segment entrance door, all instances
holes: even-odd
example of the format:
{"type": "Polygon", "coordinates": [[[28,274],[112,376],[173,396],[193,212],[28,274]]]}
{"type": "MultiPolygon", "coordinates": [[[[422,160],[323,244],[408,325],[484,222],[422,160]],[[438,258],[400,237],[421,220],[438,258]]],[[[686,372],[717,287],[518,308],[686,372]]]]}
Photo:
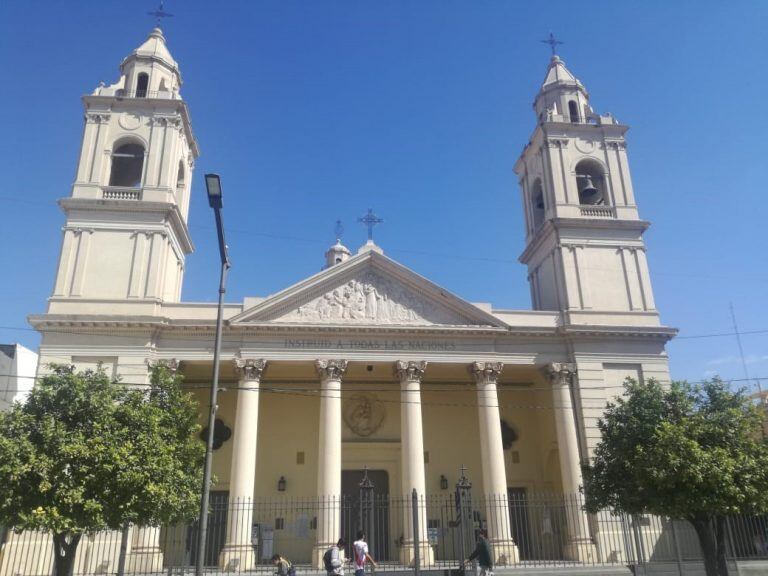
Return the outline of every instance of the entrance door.
{"type": "Polygon", "coordinates": [[[367,470],[368,478],[374,486],[371,499],[366,502],[361,502],[361,495],[360,484],[365,474],[359,470],[343,470],[342,475],[342,536],[347,543],[348,552],[351,552],[351,546],[355,539],[357,531],[361,529],[366,532],[370,553],[377,560],[389,560],[391,547],[389,534],[390,512],[389,501],[389,481],[388,472],[384,470],[367,470]]]}
{"type": "Polygon", "coordinates": [[[532,559],[533,553],[533,548],[531,538],[528,511],[527,493],[525,488],[508,488],[508,496],[510,511],[510,517],[512,537],[517,545],[521,560],[528,560],[532,559]]]}
{"type": "MultiPolygon", "coordinates": [[[[209,499],[209,518],[207,524],[205,561],[204,562],[205,566],[217,566],[219,554],[224,546],[226,538],[228,498],[230,492],[226,491],[211,491],[209,499]]],[[[198,527],[196,523],[190,530],[190,555],[193,563],[197,557],[198,533],[198,527]]]]}

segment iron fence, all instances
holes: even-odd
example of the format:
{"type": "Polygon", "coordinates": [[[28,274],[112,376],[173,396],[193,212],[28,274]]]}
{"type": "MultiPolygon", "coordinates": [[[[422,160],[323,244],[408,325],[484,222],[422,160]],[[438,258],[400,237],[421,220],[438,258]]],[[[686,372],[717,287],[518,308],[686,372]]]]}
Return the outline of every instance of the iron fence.
{"type": "MultiPolygon", "coordinates": [[[[347,557],[358,530],[365,530],[371,554],[382,567],[412,566],[417,550],[421,569],[446,569],[459,567],[473,549],[480,530],[487,530],[497,559],[509,566],[643,565],[655,563],[682,563],[702,558],[696,534],[690,523],[651,516],[628,516],[605,511],[593,515],[583,512],[583,496],[512,491],[505,495],[476,497],[468,490],[427,495],[416,498],[367,493],[342,498],[258,498],[246,501],[229,502],[226,493],[212,493],[205,558],[207,567],[237,573],[249,571],[273,572],[270,559],[275,552],[291,560],[301,573],[320,569],[318,553],[328,542],[318,542],[320,537],[347,540],[347,557]],[[225,546],[232,543],[245,544],[251,549],[236,562],[223,563],[225,546]]],[[[197,524],[193,523],[155,527],[129,527],[125,574],[180,573],[193,567],[197,542],[197,524]]],[[[50,533],[0,530],[0,576],[51,576],[54,552],[50,533]]],[[[84,535],[77,551],[75,575],[116,574],[120,558],[122,532],[107,531],[84,535]]],[[[728,518],[728,548],[731,559],[768,559],[768,516],[734,516],[728,518]]]]}

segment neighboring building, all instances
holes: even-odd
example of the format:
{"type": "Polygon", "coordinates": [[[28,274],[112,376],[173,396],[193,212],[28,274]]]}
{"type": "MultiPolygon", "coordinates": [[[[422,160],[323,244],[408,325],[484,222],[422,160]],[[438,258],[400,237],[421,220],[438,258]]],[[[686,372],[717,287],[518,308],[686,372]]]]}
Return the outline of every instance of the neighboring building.
{"type": "Polygon", "coordinates": [[[8,410],[14,402],[24,402],[35,381],[38,361],[38,355],[20,344],[0,344],[0,411],[8,410]]]}
{"type": "MultiPolygon", "coordinates": [[[[535,103],[536,126],[515,167],[522,193],[526,247],[519,260],[528,267],[533,310],[508,310],[466,301],[393,260],[371,241],[354,254],[338,242],[326,252],[326,269],[274,295],[225,304],[222,383],[218,416],[232,433],[215,453],[216,497],[230,501],[284,496],[323,498],[328,504],[292,521],[291,559],[319,565],[322,552],[343,530],[339,497],[358,494],[361,469],[368,467],[380,493],[394,496],[447,494],[466,464],[476,498],[502,503],[478,511],[472,522],[487,524],[497,561],[512,563],[522,556],[518,543],[527,537],[508,515],[507,497],[548,491],[575,495],[581,484],[580,462],[597,442],[596,421],[627,376],[669,381],[665,344],[677,331],[662,324],[654,302],[643,234],[650,224],[640,218],[628,165],[624,124],[591,110],[588,92],[557,56],[552,57],[535,103]]],[[[200,397],[200,422],[205,423],[215,321],[217,305],[180,301],[185,262],[193,247],[187,225],[192,171],[198,154],[187,105],[180,97],[181,75],[159,28],[121,64],[121,80],[84,97],[85,131],[72,195],[60,201],[66,220],[56,284],[46,313],[29,317],[42,336],[41,361],[65,358],[84,368],[102,362],[128,382],[147,382],[147,363],[172,361],[200,397]]],[[[576,506],[568,509],[563,546],[551,554],[577,561],[622,562],[625,540],[609,544],[604,532],[576,506]]],[[[231,515],[215,554],[221,566],[249,566],[255,560],[249,527],[253,521],[281,530],[284,517],[257,518],[248,506],[243,515],[231,515]]],[[[131,563],[158,568],[172,556],[157,529],[135,530],[131,563]]],[[[413,522],[389,516],[381,538],[392,546],[389,559],[411,562],[413,522]]],[[[431,530],[447,525],[425,510],[418,519],[423,563],[436,560],[431,530]]],[[[553,517],[526,517],[526,530],[552,532],[553,517]]],[[[466,269],[482,283],[483,269],[466,269]]]]}

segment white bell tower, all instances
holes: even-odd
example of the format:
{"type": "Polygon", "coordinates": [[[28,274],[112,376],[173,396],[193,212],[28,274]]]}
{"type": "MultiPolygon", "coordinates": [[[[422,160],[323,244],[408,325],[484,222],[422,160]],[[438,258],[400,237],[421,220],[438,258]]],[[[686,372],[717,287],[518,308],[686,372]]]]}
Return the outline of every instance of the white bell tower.
{"type": "Polygon", "coordinates": [[[169,52],[162,31],[156,27],[144,42],[120,63],[121,78],[112,86],[100,86],[90,95],[84,96],[85,124],[77,172],[71,196],[59,202],[66,215],[62,250],[53,294],[49,301],[49,312],[126,313],[154,313],[161,302],[176,302],[180,298],[185,258],[193,249],[187,226],[192,172],[199,150],[192,132],[188,109],[179,92],[182,81],[178,65],[169,52]]]}
{"type": "Polygon", "coordinates": [[[526,224],[526,247],[520,259],[528,268],[534,310],[563,310],[569,323],[582,324],[613,322],[610,318],[624,318],[629,324],[658,325],[658,314],[655,307],[642,235],[650,223],[639,219],[627,158],[625,135],[628,129],[609,114],[595,114],[589,104],[589,93],[557,55],[553,54],[543,83],[534,103],[537,126],[515,166],[521,188],[526,224]]]}

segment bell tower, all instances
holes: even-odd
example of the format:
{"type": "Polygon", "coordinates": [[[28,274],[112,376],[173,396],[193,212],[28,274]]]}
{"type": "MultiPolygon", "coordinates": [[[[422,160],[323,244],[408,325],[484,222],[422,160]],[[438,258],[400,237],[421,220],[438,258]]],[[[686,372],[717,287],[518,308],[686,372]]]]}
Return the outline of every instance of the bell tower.
{"type": "Polygon", "coordinates": [[[131,313],[153,313],[160,303],[179,301],[186,257],[193,249],[187,226],[192,173],[199,150],[192,131],[188,108],[179,93],[182,81],[178,65],[169,52],[162,31],[155,27],[144,42],[122,61],[120,79],[111,86],[100,85],[91,95],[84,95],[85,123],[78,166],[71,196],[59,202],[66,216],[62,248],[54,291],[49,303],[49,313],[83,312],[86,301],[88,313],[124,313],[129,306],[131,313]]]}
{"type": "Polygon", "coordinates": [[[537,118],[537,124],[529,141],[515,165],[515,171],[519,178],[526,224],[526,247],[519,260],[527,266],[534,310],[563,310],[567,322],[576,324],[611,323],[610,317],[632,318],[630,324],[658,325],[658,314],[655,307],[642,235],[650,224],[639,218],[629,169],[625,138],[628,128],[609,114],[596,114],[589,103],[589,93],[558,56],[553,54],[543,83],[533,105],[537,118]]]}

